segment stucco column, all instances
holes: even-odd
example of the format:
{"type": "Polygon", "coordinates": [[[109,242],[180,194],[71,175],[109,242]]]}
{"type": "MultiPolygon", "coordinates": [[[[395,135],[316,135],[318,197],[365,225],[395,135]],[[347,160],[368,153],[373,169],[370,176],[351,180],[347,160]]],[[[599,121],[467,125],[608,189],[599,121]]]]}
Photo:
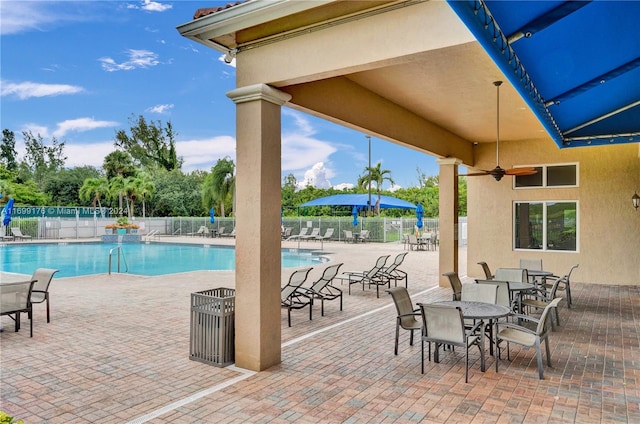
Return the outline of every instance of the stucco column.
{"type": "Polygon", "coordinates": [[[261,371],[281,362],[281,320],[280,303],[281,257],[280,223],[281,213],[281,106],[292,97],[262,83],[250,86],[238,88],[227,93],[236,105],[236,203],[235,207],[236,221],[236,272],[235,363],[239,367],[256,371],[261,371]]]}
{"type": "Polygon", "coordinates": [[[458,165],[462,163],[461,160],[454,158],[444,158],[436,160],[440,164],[439,181],[439,230],[440,234],[439,245],[439,285],[442,287],[451,287],[448,279],[441,274],[451,271],[458,272],[458,165]]]}

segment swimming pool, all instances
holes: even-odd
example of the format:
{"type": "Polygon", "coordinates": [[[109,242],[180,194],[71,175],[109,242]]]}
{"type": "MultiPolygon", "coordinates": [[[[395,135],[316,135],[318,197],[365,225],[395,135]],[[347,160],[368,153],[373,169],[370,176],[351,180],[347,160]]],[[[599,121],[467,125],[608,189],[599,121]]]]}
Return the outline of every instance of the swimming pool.
{"type": "MultiPolygon", "coordinates": [[[[235,270],[235,248],[226,246],[161,243],[130,243],[126,244],[94,243],[73,243],[19,244],[12,243],[0,246],[0,269],[4,271],[31,275],[36,268],[42,267],[59,269],[58,277],[68,277],[107,273],[109,253],[113,248],[111,272],[117,272],[117,253],[114,248],[120,246],[122,253],[120,264],[120,270],[129,274],[151,276],[201,270],[235,270]]],[[[300,251],[293,249],[282,249],[282,267],[286,268],[317,265],[327,260],[308,251],[300,251]]]]}

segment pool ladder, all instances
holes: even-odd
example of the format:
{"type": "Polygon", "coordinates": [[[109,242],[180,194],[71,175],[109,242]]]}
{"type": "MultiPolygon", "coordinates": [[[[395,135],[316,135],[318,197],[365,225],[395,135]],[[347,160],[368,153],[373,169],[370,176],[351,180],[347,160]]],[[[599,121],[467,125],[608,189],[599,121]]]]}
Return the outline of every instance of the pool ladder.
{"type": "Polygon", "coordinates": [[[117,252],[117,272],[120,273],[120,270],[121,256],[125,266],[125,272],[128,272],[128,266],[126,262],[126,259],[122,250],[122,246],[118,246],[113,248],[109,250],[108,265],[108,272],[109,276],[111,273],[112,259],[114,250],[118,251],[117,252]]]}

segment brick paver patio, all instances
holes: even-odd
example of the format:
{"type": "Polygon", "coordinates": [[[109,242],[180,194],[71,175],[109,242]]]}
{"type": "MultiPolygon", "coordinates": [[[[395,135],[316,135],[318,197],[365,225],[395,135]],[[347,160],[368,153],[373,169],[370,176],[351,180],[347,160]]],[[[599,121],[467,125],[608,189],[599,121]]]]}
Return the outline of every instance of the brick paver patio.
{"type": "MultiPolygon", "coordinates": [[[[420,375],[420,343],[409,346],[407,332],[401,332],[399,356],[394,356],[395,309],[387,293],[376,298],[374,289],[363,291],[355,285],[350,296],[345,294],[344,312],[339,311],[338,302],[326,302],[324,318],[316,305],[312,322],[306,310],[292,312],[292,328],[287,327],[286,310],[282,311],[283,347],[281,364],[258,374],[230,367],[220,368],[189,360],[189,293],[216,287],[234,287],[233,272],[197,272],[158,277],[119,275],[54,279],[51,287],[52,317],[47,325],[44,305],[35,305],[34,338],[29,338],[28,325],[15,334],[12,320],[2,316],[5,331],[0,334],[0,409],[28,423],[247,423],[339,423],[545,422],[610,423],[640,423],[640,335],[640,287],[580,283],[578,277],[571,287],[575,308],[560,304],[561,326],[551,336],[552,368],[545,368],[545,380],[538,380],[535,351],[511,346],[511,362],[502,357],[496,374],[493,357],[488,356],[486,373],[479,372],[479,357],[473,355],[468,384],[464,384],[464,354],[460,351],[443,353],[439,364],[426,362],[424,375],[420,375]]],[[[437,252],[410,252],[401,268],[409,271],[409,287],[414,303],[450,298],[450,290],[437,287],[437,252]]],[[[344,262],[343,271],[370,269],[378,255],[401,253],[402,244],[348,245],[325,242],[323,251],[330,260],[344,262]]],[[[315,267],[310,277],[317,278],[324,267],[315,267]]],[[[286,282],[291,271],[285,269],[281,281],[286,282]]],[[[319,244],[308,242],[302,247],[319,248],[319,244]]],[[[461,270],[467,268],[461,251],[461,270]]],[[[204,242],[186,238],[179,241],[204,242]]]]}

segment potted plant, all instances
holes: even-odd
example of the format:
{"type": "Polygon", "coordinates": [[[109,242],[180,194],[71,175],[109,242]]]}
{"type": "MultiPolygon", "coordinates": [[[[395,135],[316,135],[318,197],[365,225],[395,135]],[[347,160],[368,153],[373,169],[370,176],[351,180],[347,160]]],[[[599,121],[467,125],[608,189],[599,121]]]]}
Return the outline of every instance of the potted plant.
{"type": "Polygon", "coordinates": [[[121,217],[117,219],[116,223],[108,224],[105,227],[105,232],[108,234],[113,234],[113,229],[119,234],[126,234],[130,233],[132,234],[136,234],[139,227],[139,225],[135,224],[129,222],[127,217],[121,217]]]}

